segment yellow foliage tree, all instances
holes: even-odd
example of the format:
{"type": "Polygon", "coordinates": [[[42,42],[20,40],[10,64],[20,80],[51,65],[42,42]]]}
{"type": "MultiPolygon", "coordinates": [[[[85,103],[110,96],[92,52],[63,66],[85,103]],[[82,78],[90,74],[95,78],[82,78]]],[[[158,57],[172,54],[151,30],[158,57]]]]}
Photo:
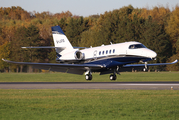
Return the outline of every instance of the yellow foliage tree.
{"type": "Polygon", "coordinates": [[[179,37],[179,7],[178,4],[175,8],[175,10],[171,13],[170,17],[167,22],[168,24],[168,26],[166,28],[166,32],[170,35],[171,41],[174,47],[176,48],[177,47],[175,43],[176,43],[179,37]]]}
{"type": "MultiPolygon", "coordinates": [[[[178,63],[170,65],[167,65],[166,68],[167,71],[179,71],[179,61],[178,63]]],[[[176,54],[174,55],[168,59],[168,62],[171,62],[177,59],[179,60],[179,54],[176,54]]]]}
{"type": "Polygon", "coordinates": [[[6,58],[5,59],[9,58],[10,52],[10,47],[9,49],[10,45],[9,42],[6,42],[2,45],[0,45],[0,69],[6,69],[8,67],[8,63],[2,61],[2,58],[6,58]]]}
{"type": "Polygon", "coordinates": [[[164,24],[165,21],[167,17],[170,13],[170,12],[169,8],[161,7],[154,7],[153,9],[149,10],[147,8],[143,8],[141,11],[140,9],[138,10],[133,12],[132,14],[136,14],[139,16],[137,17],[141,17],[147,19],[148,19],[149,16],[151,16],[153,20],[158,22],[160,24],[164,24]]]}

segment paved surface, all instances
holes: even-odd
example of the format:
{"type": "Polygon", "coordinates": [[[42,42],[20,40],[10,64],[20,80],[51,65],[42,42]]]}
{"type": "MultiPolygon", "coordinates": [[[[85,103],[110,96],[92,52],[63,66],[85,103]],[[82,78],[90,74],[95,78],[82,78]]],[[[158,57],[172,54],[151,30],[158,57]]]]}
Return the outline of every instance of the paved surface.
{"type": "Polygon", "coordinates": [[[179,90],[179,82],[0,82],[0,89],[129,89],[146,90],[169,90],[173,88],[175,90],[179,90]]]}

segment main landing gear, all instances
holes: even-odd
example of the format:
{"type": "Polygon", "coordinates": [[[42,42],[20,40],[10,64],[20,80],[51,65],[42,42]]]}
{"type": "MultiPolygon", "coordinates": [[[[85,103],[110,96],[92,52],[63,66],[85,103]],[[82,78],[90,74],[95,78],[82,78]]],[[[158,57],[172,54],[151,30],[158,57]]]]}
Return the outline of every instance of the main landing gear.
{"type": "Polygon", "coordinates": [[[116,74],[111,74],[110,76],[110,80],[116,80],[117,77],[116,74]]]}
{"type": "MultiPolygon", "coordinates": [[[[85,78],[86,80],[90,80],[91,82],[92,78],[92,74],[86,74],[85,78]]],[[[109,78],[111,79],[109,80],[116,80],[117,77],[116,74],[111,74],[109,78]]]]}
{"type": "Polygon", "coordinates": [[[92,80],[92,75],[90,74],[86,74],[85,79],[88,80],[92,80]]]}
{"type": "MultiPolygon", "coordinates": [[[[114,70],[114,72],[110,75],[109,79],[112,81],[117,79],[117,78],[116,74],[120,74],[118,71],[114,70]]],[[[92,79],[92,75],[91,71],[87,71],[85,74],[85,79],[91,81],[92,79]]]]}
{"type": "Polygon", "coordinates": [[[88,80],[92,80],[92,75],[90,71],[87,71],[85,74],[85,79],[88,80]]]}

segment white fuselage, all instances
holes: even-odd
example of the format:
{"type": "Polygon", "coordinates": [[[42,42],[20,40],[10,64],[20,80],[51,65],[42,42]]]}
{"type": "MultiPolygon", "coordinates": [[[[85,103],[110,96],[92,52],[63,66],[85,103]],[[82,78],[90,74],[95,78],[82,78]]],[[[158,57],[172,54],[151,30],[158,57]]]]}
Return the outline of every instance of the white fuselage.
{"type": "Polygon", "coordinates": [[[125,42],[123,43],[114,44],[108,45],[104,45],[96,47],[93,47],[81,50],[75,49],[72,50],[74,51],[71,51],[61,56],[59,60],[62,61],[72,61],[77,60],[76,56],[75,55],[76,51],[78,51],[82,53],[82,58],[78,59],[81,60],[88,61],[100,59],[110,58],[115,57],[115,58],[121,56],[119,57],[132,56],[137,57],[150,58],[152,59],[156,57],[158,55],[155,52],[147,48],[142,44],[138,42],[125,42]]]}

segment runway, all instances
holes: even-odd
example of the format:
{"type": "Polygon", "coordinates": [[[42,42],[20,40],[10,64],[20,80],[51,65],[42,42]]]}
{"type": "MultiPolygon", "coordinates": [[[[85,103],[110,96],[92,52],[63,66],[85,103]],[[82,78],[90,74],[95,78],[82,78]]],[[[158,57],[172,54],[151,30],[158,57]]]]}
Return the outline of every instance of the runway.
{"type": "Polygon", "coordinates": [[[119,89],[123,90],[127,89],[144,90],[171,90],[171,89],[175,90],[179,90],[179,82],[0,82],[0,89],[119,89]]]}

